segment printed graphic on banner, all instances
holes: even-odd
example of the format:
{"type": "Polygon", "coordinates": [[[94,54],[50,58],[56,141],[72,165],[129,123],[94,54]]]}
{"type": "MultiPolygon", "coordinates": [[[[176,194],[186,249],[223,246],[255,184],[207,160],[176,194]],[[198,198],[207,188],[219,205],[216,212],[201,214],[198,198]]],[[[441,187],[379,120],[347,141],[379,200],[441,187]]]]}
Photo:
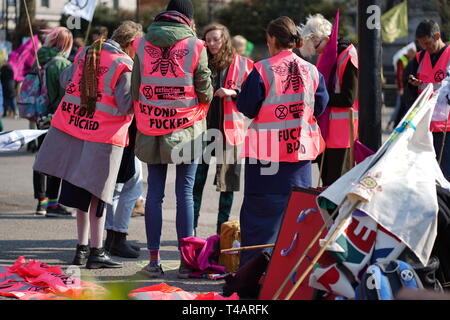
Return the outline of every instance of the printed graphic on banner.
{"type": "Polygon", "coordinates": [[[152,74],[160,70],[162,76],[166,76],[169,70],[175,77],[177,76],[175,66],[180,67],[177,62],[177,60],[181,59],[189,53],[189,49],[181,49],[173,50],[174,46],[163,48],[158,48],[149,46],[145,46],[145,50],[153,59],[158,59],[150,63],[154,65],[150,73],[152,74]]]}
{"type": "MultiPolygon", "coordinates": [[[[265,300],[271,300],[291,271],[300,259],[316,235],[324,225],[324,221],[318,209],[316,202],[316,196],[320,193],[315,189],[307,189],[297,188],[292,191],[272,256],[259,298],[265,300]]],[[[284,288],[278,299],[284,299],[295,283],[320,249],[318,240],[308,252],[299,267],[284,288]]],[[[311,300],[313,297],[314,289],[308,285],[308,275],[291,299],[294,300],[311,300]]],[[[323,230],[321,238],[326,235],[326,230],[323,230]]]]}

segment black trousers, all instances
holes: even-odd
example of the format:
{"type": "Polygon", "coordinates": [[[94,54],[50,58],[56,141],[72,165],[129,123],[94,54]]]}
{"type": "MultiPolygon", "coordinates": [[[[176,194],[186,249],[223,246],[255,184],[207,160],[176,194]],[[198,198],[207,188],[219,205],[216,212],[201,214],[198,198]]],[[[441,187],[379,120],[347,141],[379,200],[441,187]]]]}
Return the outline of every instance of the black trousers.
{"type": "MultiPolygon", "coordinates": [[[[50,199],[59,199],[59,194],[61,183],[61,179],[59,178],[48,175],[46,175],[36,171],[33,171],[33,176],[34,198],[37,199],[42,199],[46,197],[50,199]]],[[[38,137],[38,150],[41,145],[46,135],[41,135],[43,136],[38,137]]]]}
{"type": "MultiPolygon", "coordinates": [[[[325,157],[322,170],[321,177],[324,186],[329,186],[341,177],[343,163],[345,159],[346,149],[344,148],[335,149],[331,148],[327,148],[325,151],[325,157]]],[[[321,160],[322,155],[317,159],[319,168],[320,170],[321,160]]]]}

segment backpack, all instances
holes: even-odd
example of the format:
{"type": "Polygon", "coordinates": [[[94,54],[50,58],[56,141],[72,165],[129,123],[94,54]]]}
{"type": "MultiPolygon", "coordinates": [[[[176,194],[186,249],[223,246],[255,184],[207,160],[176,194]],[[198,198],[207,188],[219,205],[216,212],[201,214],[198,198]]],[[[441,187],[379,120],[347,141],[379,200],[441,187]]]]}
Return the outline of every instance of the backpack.
{"type": "Polygon", "coordinates": [[[64,59],[63,57],[59,56],[53,58],[41,68],[33,68],[33,70],[26,75],[19,92],[17,103],[20,117],[31,121],[35,121],[40,117],[47,116],[50,102],[48,96],[46,77],[46,71],[50,65],[58,60],[64,59]]]}
{"type": "Polygon", "coordinates": [[[394,300],[402,287],[408,287],[417,290],[423,289],[422,282],[412,266],[405,262],[400,260],[391,260],[389,261],[379,262],[369,266],[361,278],[361,283],[356,287],[355,298],[357,300],[394,300]]]}

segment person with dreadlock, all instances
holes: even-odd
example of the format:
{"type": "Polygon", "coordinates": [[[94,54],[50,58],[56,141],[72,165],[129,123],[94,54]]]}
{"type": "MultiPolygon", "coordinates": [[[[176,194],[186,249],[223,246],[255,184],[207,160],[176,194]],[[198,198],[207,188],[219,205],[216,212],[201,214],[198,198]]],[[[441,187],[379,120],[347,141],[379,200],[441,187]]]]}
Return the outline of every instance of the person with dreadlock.
{"type": "Polygon", "coordinates": [[[114,32],[110,40],[101,39],[95,42],[91,46],[82,48],[75,58],[74,64],[63,72],[60,78],[61,86],[66,88],[64,96],[53,118],[51,127],[41,148],[44,152],[40,152],[34,164],[34,169],[44,173],[53,175],[62,179],[60,202],[65,205],[77,209],[77,221],[78,243],[72,265],[85,265],[89,269],[122,267],[122,263],[113,260],[103,247],[103,236],[106,204],[112,204],[114,190],[124,149],[129,143],[128,130],[133,118],[130,88],[134,54],[133,41],[142,34],[140,25],[130,21],[124,21],[114,32]]]}

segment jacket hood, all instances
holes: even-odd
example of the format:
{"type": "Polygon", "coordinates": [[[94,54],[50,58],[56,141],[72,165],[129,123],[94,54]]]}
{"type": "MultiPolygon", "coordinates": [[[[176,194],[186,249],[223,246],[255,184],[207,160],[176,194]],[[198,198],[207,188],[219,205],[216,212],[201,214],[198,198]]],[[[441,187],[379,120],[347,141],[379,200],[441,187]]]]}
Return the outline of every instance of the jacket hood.
{"type": "Polygon", "coordinates": [[[41,47],[38,51],[38,56],[39,62],[41,65],[42,66],[49,62],[51,59],[57,56],[67,57],[63,53],[59,51],[55,48],[49,47],[41,47]]]}
{"type": "Polygon", "coordinates": [[[145,39],[155,46],[160,47],[169,47],[182,40],[186,38],[196,36],[193,30],[187,26],[179,23],[167,22],[154,22],[148,27],[145,39]]]}

